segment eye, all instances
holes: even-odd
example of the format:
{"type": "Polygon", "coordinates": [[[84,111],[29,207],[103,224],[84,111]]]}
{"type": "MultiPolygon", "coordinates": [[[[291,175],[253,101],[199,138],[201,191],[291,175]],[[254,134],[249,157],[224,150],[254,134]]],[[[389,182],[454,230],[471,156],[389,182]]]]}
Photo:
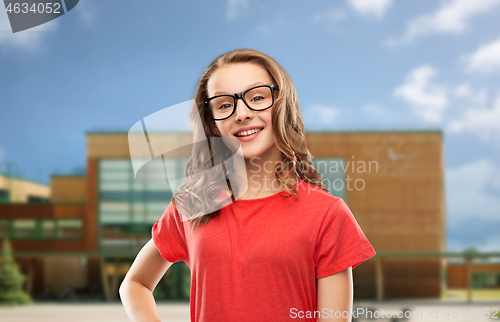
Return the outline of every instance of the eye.
{"type": "Polygon", "coordinates": [[[253,98],[252,97],[252,101],[257,101],[257,102],[265,98],[262,96],[257,96],[253,98]]]}
{"type": "Polygon", "coordinates": [[[217,109],[227,109],[231,107],[233,105],[229,104],[223,104],[217,109]]]}

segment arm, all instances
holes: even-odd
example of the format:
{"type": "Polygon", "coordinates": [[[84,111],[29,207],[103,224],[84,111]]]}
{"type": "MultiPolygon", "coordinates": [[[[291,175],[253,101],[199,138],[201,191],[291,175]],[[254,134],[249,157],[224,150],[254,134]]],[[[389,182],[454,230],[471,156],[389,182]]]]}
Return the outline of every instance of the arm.
{"type": "Polygon", "coordinates": [[[119,291],[120,297],[130,321],[160,321],[158,315],[154,298],[152,292],[166,271],[172,264],[164,259],[158,251],[152,239],[141,249],[120,286],[119,291]]]}
{"type": "Polygon", "coordinates": [[[320,317],[318,318],[318,322],[335,321],[339,321],[350,322],[352,309],[353,295],[352,269],[351,267],[330,276],[317,279],[317,309],[320,313],[320,317]],[[336,318],[334,314],[338,311],[337,316],[341,318],[336,318]],[[344,317],[339,316],[345,311],[344,317]]]}

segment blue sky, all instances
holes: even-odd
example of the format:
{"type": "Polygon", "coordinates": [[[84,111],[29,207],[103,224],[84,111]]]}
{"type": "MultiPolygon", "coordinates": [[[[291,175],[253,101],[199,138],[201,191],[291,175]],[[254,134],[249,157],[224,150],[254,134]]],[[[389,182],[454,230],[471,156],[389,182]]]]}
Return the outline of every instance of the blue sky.
{"type": "Polygon", "coordinates": [[[47,183],[51,174],[85,168],[85,132],[99,130],[127,130],[138,120],[165,107],[192,99],[199,76],[216,56],[235,48],[253,48],[264,52],[277,60],[288,71],[299,93],[302,113],[308,130],[438,128],[444,132],[448,223],[448,249],[458,251],[471,244],[485,251],[500,251],[500,64],[500,0],[448,0],[436,1],[354,0],[306,2],[285,0],[271,1],[236,0],[222,1],[162,1],[82,0],[73,10],[59,18],[38,27],[12,35],[5,11],[0,11],[0,160],[0,171],[5,169],[5,162],[13,163],[19,175],[47,183]]]}

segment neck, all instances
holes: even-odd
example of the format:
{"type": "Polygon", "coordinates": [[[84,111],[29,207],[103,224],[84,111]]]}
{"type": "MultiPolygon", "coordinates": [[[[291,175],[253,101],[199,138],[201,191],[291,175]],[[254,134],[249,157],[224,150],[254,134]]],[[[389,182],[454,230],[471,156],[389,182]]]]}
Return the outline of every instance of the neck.
{"type": "Polygon", "coordinates": [[[269,152],[266,157],[262,156],[249,159],[245,159],[245,163],[246,167],[248,188],[240,199],[256,199],[272,195],[282,191],[280,183],[276,178],[275,171],[276,166],[282,163],[281,156],[281,152],[276,148],[269,152]]]}

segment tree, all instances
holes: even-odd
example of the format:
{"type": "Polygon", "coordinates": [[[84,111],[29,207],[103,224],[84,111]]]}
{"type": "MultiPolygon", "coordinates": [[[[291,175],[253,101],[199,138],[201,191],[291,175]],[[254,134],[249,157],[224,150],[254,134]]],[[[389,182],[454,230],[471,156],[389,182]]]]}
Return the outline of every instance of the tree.
{"type": "Polygon", "coordinates": [[[479,252],[479,251],[475,246],[471,246],[466,248],[463,250],[463,253],[468,254],[478,254],[479,252]]]}
{"type": "Polygon", "coordinates": [[[33,303],[33,301],[29,295],[25,293],[22,287],[26,277],[20,272],[18,264],[14,260],[10,243],[8,239],[4,237],[3,250],[0,256],[0,305],[12,305],[33,303]]]}

